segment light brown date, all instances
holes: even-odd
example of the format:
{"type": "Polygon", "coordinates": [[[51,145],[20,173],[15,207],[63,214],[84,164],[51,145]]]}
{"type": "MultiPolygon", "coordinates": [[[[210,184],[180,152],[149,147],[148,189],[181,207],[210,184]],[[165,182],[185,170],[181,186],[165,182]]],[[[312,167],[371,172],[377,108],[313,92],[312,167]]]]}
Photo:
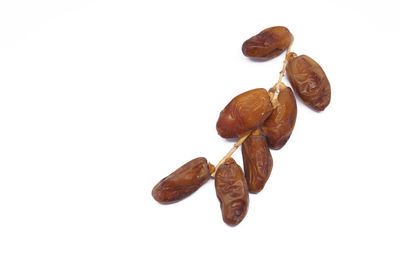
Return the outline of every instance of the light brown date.
{"type": "MultiPolygon", "coordinates": [[[[280,91],[278,96],[278,100],[279,104],[274,110],[269,118],[263,123],[261,127],[266,137],[268,145],[271,149],[281,149],[286,143],[290,137],[295,125],[297,113],[297,106],[295,96],[290,88],[281,83],[280,86],[280,91]]],[[[275,93],[275,86],[269,90],[271,93],[275,93]]]]}
{"type": "Polygon", "coordinates": [[[247,214],[249,201],[248,188],[241,168],[232,158],[228,158],[217,170],[215,177],[215,183],[216,193],[219,200],[224,222],[229,225],[233,226],[239,224],[247,214]]]}
{"type": "Polygon", "coordinates": [[[291,41],[292,36],[288,29],[282,26],[276,26],[265,29],[258,34],[245,41],[242,46],[242,51],[245,56],[250,57],[261,59],[270,59],[279,55],[285,50],[287,49],[291,41]]]}
{"type": "Polygon", "coordinates": [[[172,173],[168,176],[164,178],[154,187],[152,191],[152,195],[157,202],[164,203],[173,203],[181,200],[185,198],[194,192],[210,179],[211,177],[207,160],[203,157],[199,157],[188,162],[172,173]]]}
{"type": "Polygon", "coordinates": [[[305,55],[298,56],[294,53],[289,53],[289,62],[286,68],[288,78],[293,88],[300,97],[308,106],[317,111],[322,111],[329,105],[331,96],[331,90],[329,81],[325,73],[319,64],[311,58],[305,55]]]}
{"type": "Polygon", "coordinates": [[[219,135],[225,138],[230,138],[241,137],[251,130],[255,128],[265,121],[268,116],[272,113],[273,109],[268,92],[262,88],[258,88],[243,93],[233,98],[229,104],[221,111],[216,127],[219,135]]]}
{"type": "Polygon", "coordinates": [[[253,193],[257,193],[261,191],[264,187],[271,173],[273,165],[273,160],[265,138],[257,128],[246,140],[242,146],[242,152],[244,168],[244,172],[245,178],[247,182],[249,192],[253,193]]]}

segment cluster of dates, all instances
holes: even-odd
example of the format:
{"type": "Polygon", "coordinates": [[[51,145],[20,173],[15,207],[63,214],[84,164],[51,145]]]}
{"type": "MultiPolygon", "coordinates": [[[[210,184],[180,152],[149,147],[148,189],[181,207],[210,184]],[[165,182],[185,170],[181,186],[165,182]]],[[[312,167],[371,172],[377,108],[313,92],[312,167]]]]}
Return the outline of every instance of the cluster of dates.
{"type": "MultiPolygon", "coordinates": [[[[230,225],[236,225],[240,223],[247,213],[249,201],[249,193],[258,193],[263,189],[272,171],[273,160],[269,149],[279,150],[286,144],[294,128],[297,115],[297,108],[296,99],[290,87],[279,81],[275,86],[268,91],[263,88],[253,89],[234,97],[221,112],[216,126],[218,134],[224,138],[244,138],[242,149],[244,172],[231,156],[215,167],[203,157],[193,159],[163,179],[153,188],[152,193],[155,200],[161,203],[173,203],[181,200],[193,193],[215,175],[215,187],[218,200],[219,199],[224,222],[230,225]]],[[[323,111],[329,104],[331,92],[329,81],[319,64],[309,57],[305,55],[298,56],[294,53],[287,53],[285,58],[286,66],[286,73],[291,84],[295,91],[305,104],[317,111],[323,111]]],[[[260,59],[270,59],[279,55],[287,49],[294,39],[287,28],[279,26],[266,29],[244,42],[241,50],[245,56],[260,59]]]]}

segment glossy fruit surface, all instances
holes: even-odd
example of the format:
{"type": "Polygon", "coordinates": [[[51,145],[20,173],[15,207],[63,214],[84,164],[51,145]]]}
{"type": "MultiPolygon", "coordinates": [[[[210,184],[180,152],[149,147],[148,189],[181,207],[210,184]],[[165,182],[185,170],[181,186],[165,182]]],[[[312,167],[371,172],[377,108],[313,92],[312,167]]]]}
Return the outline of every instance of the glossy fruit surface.
{"type": "Polygon", "coordinates": [[[270,59],[279,55],[288,48],[292,38],[291,34],[287,28],[282,26],[277,26],[268,28],[262,31],[258,34],[245,41],[242,46],[242,51],[245,56],[254,58],[263,59],[270,59]]]}
{"type": "Polygon", "coordinates": [[[317,111],[322,111],[329,105],[331,97],[331,88],[327,77],[321,66],[311,58],[305,55],[296,56],[296,53],[289,53],[289,62],[286,68],[287,75],[293,88],[300,97],[308,106],[317,111]]]}
{"type": "MultiPolygon", "coordinates": [[[[268,119],[263,123],[261,128],[265,135],[267,140],[268,146],[272,149],[281,149],[286,143],[290,137],[295,125],[297,114],[297,106],[295,96],[290,88],[281,83],[280,86],[280,92],[278,96],[278,106],[274,110],[268,119]]],[[[275,92],[275,87],[268,90],[273,93],[275,92]]]]}
{"type": "Polygon", "coordinates": [[[243,174],[243,172],[239,165],[231,158],[228,158],[217,170],[215,178],[215,183],[216,193],[219,200],[224,222],[233,226],[239,224],[247,214],[249,199],[247,184],[243,174]]]}
{"type": "Polygon", "coordinates": [[[199,188],[206,182],[211,178],[206,158],[202,157],[199,157],[188,162],[172,173],[168,176],[164,178],[154,187],[152,191],[152,195],[157,202],[164,203],[173,203],[181,200],[185,198],[194,192],[199,188]]]}
{"type": "Polygon", "coordinates": [[[216,125],[218,133],[221,137],[230,138],[240,137],[244,135],[249,131],[254,129],[266,120],[267,117],[272,113],[273,109],[267,90],[262,88],[258,88],[243,93],[233,98],[229,104],[220,112],[220,115],[216,125]]]}
{"type": "Polygon", "coordinates": [[[249,192],[253,193],[257,193],[261,191],[264,187],[271,173],[273,165],[273,160],[269,149],[267,143],[265,136],[262,135],[259,130],[255,130],[245,141],[242,146],[242,152],[244,168],[244,172],[245,178],[247,182],[249,192]]]}

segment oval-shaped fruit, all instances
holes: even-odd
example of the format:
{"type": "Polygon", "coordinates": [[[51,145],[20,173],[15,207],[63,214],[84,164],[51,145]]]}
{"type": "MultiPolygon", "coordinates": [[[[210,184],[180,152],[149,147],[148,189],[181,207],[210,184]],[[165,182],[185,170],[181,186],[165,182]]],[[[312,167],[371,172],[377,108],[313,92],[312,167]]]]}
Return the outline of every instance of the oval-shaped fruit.
{"type": "Polygon", "coordinates": [[[258,34],[252,37],[243,43],[242,47],[242,51],[245,56],[250,57],[261,59],[270,59],[279,55],[285,50],[287,49],[291,41],[292,35],[286,27],[281,26],[277,26],[268,28],[262,31],[258,34]]]}
{"type": "Polygon", "coordinates": [[[152,195],[157,202],[164,203],[173,203],[181,200],[185,198],[194,192],[199,188],[211,178],[207,161],[204,157],[199,157],[188,162],[172,173],[168,176],[164,178],[154,187],[152,191],[152,195]]]}
{"type": "Polygon", "coordinates": [[[216,193],[219,200],[224,222],[232,226],[239,224],[247,214],[249,199],[247,184],[241,168],[232,158],[228,158],[217,170],[215,177],[215,183],[216,193]]]}
{"type": "Polygon", "coordinates": [[[218,133],[221,137],[230,138],[241,137],[251,130],[255,128],[265,121],[266,118],[272,113],[273,109],[267,90],[262,88],[258,88],[243,93],[235,97],[231,101],[220,113],[220,115],[216,125],[218,133]]]}
{"type": "Polygon", "coordinates": [[[329,81],[325,73],[319,64],[311,58],[305,55],[296,56],[296,53],[289,53],[289,62],[286,68],[288,78],[293,88],[300,97],[308,106],[317,111],[322,111],[329,105],[331,96],[331,90],[329,81]]]}
{"type": "Polygon", "coordinates": [[[261,191],[264,187],[271,173],[273,165],[273,160],[269,149],[267,143],[265,136],[261,135],[261,133],[257,128],[246,140],[242,146],[242,152],[244,168],[244,172],[245,178],[247,182],[249,192],[253,193],[257,193],[261,191]]]}
{"type": "MultiPolygon", "coordinates": [[[[266,137],[268,145],[271,149],[281,149],[286,143],[291,135],[295,125],[297,113],[297,106],[295,96],[290,88],[281,83],[280,86],[280,92],[278,96],[278,101],[279,103],[270,116],[262,125],[261,127],[266,137]]],[[[275,93],[275,86],[269,90],[271,93],[275,93]]]]}

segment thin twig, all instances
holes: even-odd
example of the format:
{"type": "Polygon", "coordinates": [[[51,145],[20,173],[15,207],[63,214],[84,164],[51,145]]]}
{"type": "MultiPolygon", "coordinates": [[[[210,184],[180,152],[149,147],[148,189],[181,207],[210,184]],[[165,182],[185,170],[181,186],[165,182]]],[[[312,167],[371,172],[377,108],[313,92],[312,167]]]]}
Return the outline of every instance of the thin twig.
{"type": "Polygon", "coordinates": [[[247,138],[252,132],[253,131],[249,131],[249,133],[248,133],[239,139],[234,145],[231,149],[219,162],[215,167],[214,171],[210,174],[214,177],[215,177],[215,174],[220,165],[222,165],[227,159],[231,157],[231,156],[241,145],[247,138]]]}
{"type": "Polygon", "coordinates": [[[281,69],[278,81],[275,85],[275,92],[273,97],[272,102],[275,102],[276,101],[280,91],[280,85],[282,81],[282,79],[285,73],[286,68],[288,61],[288,56],[291,50],[291,48],[293,44],[294,40],[294,36],[292,34],[291,39],[291,41],[288,47],[285,57],[282,69],[281,69]]]}

